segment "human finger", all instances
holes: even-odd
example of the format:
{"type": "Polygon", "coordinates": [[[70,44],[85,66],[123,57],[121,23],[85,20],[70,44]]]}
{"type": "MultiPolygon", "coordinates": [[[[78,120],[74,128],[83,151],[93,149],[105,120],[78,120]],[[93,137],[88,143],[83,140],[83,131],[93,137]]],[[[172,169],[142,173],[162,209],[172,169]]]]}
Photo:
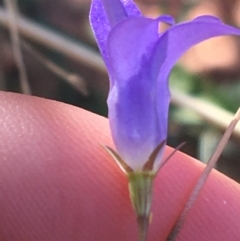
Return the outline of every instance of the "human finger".
{"type": "MultiPolygon", "coordinates": [[[[81,240],[85,241],[106,240],[122,241],[137,240],[137,228],[134,213],[130,203],[126,177],[110,157],[105,153],[100,144],[112,145],[107,119],[81,109],[61,103],[28,96],[1,92],[0,97],[0,118],[1,122],[0,165],[0,234],[1,240],[47,240],[81,240]]],[[[240,195],[239,185],[223,175],[215,171],[211,175],[189,215],[179,236],[179,240],[236,240],[238,234],[237,225],[240,220],[240,206],[238,202],[240,195]],[[226,228],[230,223],[232,228],[226,228]]],[[[184,204],[190,191],[202,170],[203,165],[178,151],[160,172],[155,182],[153,206],[153,220],[149,232],[149,239],[154,241],[165,240],[184,204]]],[[[172,150],[168,148],[165,155],[168,155],[172,150]]]]}

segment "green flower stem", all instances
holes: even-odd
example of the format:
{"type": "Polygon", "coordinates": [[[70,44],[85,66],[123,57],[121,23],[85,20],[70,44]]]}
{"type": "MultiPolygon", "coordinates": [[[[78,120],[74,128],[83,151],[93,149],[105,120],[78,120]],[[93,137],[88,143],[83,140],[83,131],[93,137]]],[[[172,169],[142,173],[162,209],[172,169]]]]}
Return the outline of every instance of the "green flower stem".
{"type": "Polygon", "coordinates": [[[129,183],[129,188],[131,201],[136,213],[137,217],[138,226],[139,232],[139,241],[146,241],[149,223],[150,209],[151,211],[152,196],[153,180],[155,176],[152,172],[131,172],[133,173],[128,173],[129,183]]]}

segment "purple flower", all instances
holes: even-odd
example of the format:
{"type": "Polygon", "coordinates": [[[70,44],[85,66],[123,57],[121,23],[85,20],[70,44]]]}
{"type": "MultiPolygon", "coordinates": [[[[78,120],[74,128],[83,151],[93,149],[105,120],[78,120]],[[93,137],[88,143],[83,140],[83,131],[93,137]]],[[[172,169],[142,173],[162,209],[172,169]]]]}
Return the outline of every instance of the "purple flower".
{"type": "Polygon", "coordinates": [[[142,15],[134,3],[130,0],[92,0],[90,19],[91,24],[102,55],[107,67],[110,79],[110,89],[108,98],[109,118],[112,135],[118,154],[131,169],[135,171],[141,171],[155,149],[162,143],[160,150],[155,160],[153,170],[156,171],[162,163],[162,156],[167,137],[168,113],[170,98],[168,79],[171,69],[182,54],[194,45],[200,42],[213,37],[232,34],[240,35],[240,30],[224,24],[218,18],[211,16],[202,16],[191,21],[175,24],[171,16],[163,15],[156,19],[147,18],[142,15]],[[164,22],[172,26],[164,32],[159,32],[159,22],[164,22]]]}

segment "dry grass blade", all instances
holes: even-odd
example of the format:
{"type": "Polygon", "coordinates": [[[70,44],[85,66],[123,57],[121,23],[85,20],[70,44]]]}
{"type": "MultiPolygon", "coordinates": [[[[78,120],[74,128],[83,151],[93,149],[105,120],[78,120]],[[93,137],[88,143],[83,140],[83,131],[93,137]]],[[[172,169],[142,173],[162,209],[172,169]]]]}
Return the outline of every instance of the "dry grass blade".
{"type": "MultiPolygon", "coordinates": [[[[189,109],[193,111],[203,118],[205,120],[212,124],[213,124],[222,130],[226,130],[230,122],[233,118],[234,117],[232,113],[221,108],[208,102],[191,96],[186,94],[182,93],[175,89],[173,89],[172,91],[171,89],[172,95],[172,103],[178,106],[184,107],[189,109]]],[[[240,138],[240,125],[237,125],[233,133],[236,137],[240,138]]]]}
{"type": "Polygon", "coordinates": [[[5,5],[8,11],[8,15],[7,16],[9,21],[11,40],[13,52],[14,59],[19,72],[21,89],[24,94],[31,94],[31,90],[27,79],[27,74],[22,55],[20,47],[20,40],[18,31],[17,20],[17,5],[16,0],[4,0],[5,5]]]}
{"type": "Polygon", "coordinates": [[[71,73],[70,73],[63,69],[47,58],[33,47],[25,41],[21,40],[21,44],[23,47],[25,49],[39,62],[56,75],[69,83],[69,84],[83,95],[87,97],[88,93],[85,83],[84,79],[82,78],[78,75],[71,73]]]}
{"type": "Polygon", "coordinates": [[[183,225],[188,213],[196,200],[209,175],[211,171],[215,165],[224,148],[228,141],[235,127],[240,119],[240,108],[239,108],[234,118],[229,125],[225,132],[216,149],[209,161],[207,165],[200,176],[194,188],[191,193],[189,198],[183,210],[175,224],[169,236],[168,237],[167,241],[175,241],[183,225]]]}

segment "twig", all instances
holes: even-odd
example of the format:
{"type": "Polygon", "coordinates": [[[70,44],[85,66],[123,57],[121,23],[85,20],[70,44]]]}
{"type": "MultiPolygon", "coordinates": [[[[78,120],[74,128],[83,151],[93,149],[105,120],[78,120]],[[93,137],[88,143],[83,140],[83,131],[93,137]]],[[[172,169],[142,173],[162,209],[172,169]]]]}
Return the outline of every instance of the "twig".
{"type": "MultiPolygon", "coordinates": [[[[21,16],[18,16],[17,26],[20,34],[34,42],[40,44],[58,52],[68,57],[76,60],[92,68],[101,72],[106,73],[106,69],[101,57],[94,51],[90,48],[78,42],[74,42],[74,41],[60,35],[52,30],[49,30],[33,22],[32,19],[30,22],[28,19],[21,16]]],[[[7,20],[8,15],[7,12],[0,8],[0,25],[7,27],[9,27],[9,24],[7,20]]]]}
{"type": "Polygon", "coordinates": [[[68,72],[57,65],[38,51],[25,41],[23,40],[21,40],[21,44],[36,60],[42,64],[48,69],[56,75],[69,83],[78,91],[83,95],[85,96],[89,94],[88,93],[85,83],[85,81],[78,75],[71,73],[68,72]]]}
{"type": "Polygon", "coordinates": [[[240,119],[240,108],[239,108],[234,118],[229,125],[225,132],[216,149],[209,161],[207,165],[200,176],[194,188],[193,189],[187,202],[185,205],[183,210],[175,224],[170,234],[167,239],[167,241],[175,241],[186,219],[187,215],[195,202],[208,177],[210,173],[214,167],[218,159],[221,154],[231,135],[235,127],[240,119]]]}
{"type": "Polygon", "coordinates": [[[26,69],[24,64],[22,55],[20,47],[20,42],[18,30],[17,21],[17,5],[16,0],[4,0],[4,2],[9,14],[7,15],[9,24],[9,28],[10,32],[12,46],[14,59],[19,72],[21,89],[24,94],[31,94],[31,90],[28,82],[26,69]]]}
{"type": "MultiPolygon", "coordinates": [[[[203,100],[198,99],[180,92],[174,89],[174,90],[170,91],[172,92],[172,103],[178,106],[179,106],[190,109],[201,116],[203,119],[213,124],[222,130],[225,130],[228,126],[228,124],[233,118],[234,117],[232,113],[216,106],[210,103],[203,100]]],[[[240,136],[240,125],[238,124],[234,130],[233,135],[234,135],[239,138],[240,136]]]]}

